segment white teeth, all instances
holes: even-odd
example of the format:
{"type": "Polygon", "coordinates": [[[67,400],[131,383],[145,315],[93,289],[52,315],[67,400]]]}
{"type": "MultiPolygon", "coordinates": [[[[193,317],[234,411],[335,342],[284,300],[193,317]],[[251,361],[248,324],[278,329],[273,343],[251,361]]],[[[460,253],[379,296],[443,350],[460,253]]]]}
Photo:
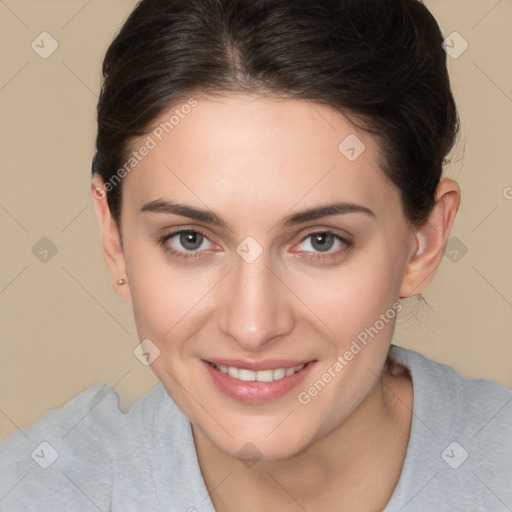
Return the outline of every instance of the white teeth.
{"type": "Polygon", "coordinates": [[[262,382],[269,382],[282,379],[283,378],[294,374],[302,369],[305,365],[305,364],[289,368],[281,368],[257,371],[233,367],[229,367],[224,365],[216,365],[211,363],[213,367],[225,374],[227,374],[232,377],[245,382],[251,382],[255,381],[262,382]]]}
{"type": "Polygon", "coordinates": [[[239,369],[235,367],[228,367],[227,372],[228,375],[234,378],[237,378],[238,380],[239,373],[239,369]]]}
{"type": "Polygon", "coordinates": [[[274,371],[272,370],[266,370],[264,371],[260,371],[256,372],[256,380],[259,382],[270,382],[274,380],[274,371]]]}
{"type": "Polygon", "coordinates": [[[280,369],[275,369],[273,372],[273,380],[278,380],[283,378],[286,374],[286,370],[283,368],[278,368],[280,369]]]}
{"type": "Polygon", "coordinates": [[[249,382],[250,381],[255,381],[256,379],[256,372],[251,370],[243,369],[239,369],[239,373],[238,378],[240,380],[249,382]]]}

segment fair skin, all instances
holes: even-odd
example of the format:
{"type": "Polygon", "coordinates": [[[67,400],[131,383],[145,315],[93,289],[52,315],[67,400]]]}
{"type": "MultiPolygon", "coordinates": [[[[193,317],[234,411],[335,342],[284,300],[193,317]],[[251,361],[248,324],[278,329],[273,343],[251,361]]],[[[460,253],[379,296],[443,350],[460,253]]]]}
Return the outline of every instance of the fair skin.
{"type": "MultiPolygon", "coordinates": [[[[140,340],[150,339],[161,352],[150,367],[191,422],[201,471],[216,511],[227,511],[382,510],[391,497],[402,468],[410,432],[413,398],[412,382],[406,373],[394,375],[383,369],[393,332],[394,319],[386,324],[307,405],[298,401],[298,393],[309,389],[365,329],[371,326],[401,298],[421,294],[439,266],[460,200],[458,184],[442,179],[437,190],[435,207],[426,223],[412,229],[403,213],[399,191],[379,169],[379,148],[370,135],[355,128],[347,119],[329,107],[298,100],[232,95],[221,98],[198,97],[198,105],[123,179],[122,240],[102,194],[93,194],[102,234],[105,258],[117,293],[132,302],[140,340]],[[228,396],[211,383],[203,361],[217,357],[256,362],[272,358],[312,361],[301,385],[278,399],[249,404],[228,396]],[[225,226],[168,212],[140,211],[143,206],[155,200],[169,201],[212,212],[224,221],[225,226]],[[285,225],[284,217],[337,202],[350,202],[374,212],[352,211],[285,225]],[[365,151],[354,161],[349,161],[337,147],[351,133],[365,143],[365,151]],[[264,251],[250,264],[237,253],[237,246],[250,235],[264,251]],[[202,232],[193,248],[185,245],[178,234],[159,244],[163,237],[185,228],[202,232]],[[249,468],[236,454],[249,443],[258,461],[249,468]],[[308,235],[328,232],[343,238],[332,238],[325,250],[308,235]],[[195,254],[195,258],[181,259],[166,252],[164,246],[183,254],[195,254]],[[128,284],[114,284],[123,277],[128,284]]],[[[93,178],[93,190],[104,186],[100,177],[93,178]]],[[[155,125],[170,118],[167,112],[155,125]]]]}

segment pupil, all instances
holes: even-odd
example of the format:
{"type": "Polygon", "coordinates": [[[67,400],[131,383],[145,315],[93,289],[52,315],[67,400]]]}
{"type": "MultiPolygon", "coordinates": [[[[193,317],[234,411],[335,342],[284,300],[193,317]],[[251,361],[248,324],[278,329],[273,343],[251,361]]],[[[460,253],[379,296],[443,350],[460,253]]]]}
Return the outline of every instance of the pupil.
{"type": "Polygon", "coordinates": [[[180,235],[180,242],[184,248],[191,250],[196,249],[201,246],[202,240],[202,235],[199,233],[185,232],[180,235]]]}
{"type": "Polygon", "coordinates": [[[312,240],[312,244],[315,249],[321,251],[327,251],[332,248],[334,240],[333,234],[328,233],[316,233],[312,240]]]}

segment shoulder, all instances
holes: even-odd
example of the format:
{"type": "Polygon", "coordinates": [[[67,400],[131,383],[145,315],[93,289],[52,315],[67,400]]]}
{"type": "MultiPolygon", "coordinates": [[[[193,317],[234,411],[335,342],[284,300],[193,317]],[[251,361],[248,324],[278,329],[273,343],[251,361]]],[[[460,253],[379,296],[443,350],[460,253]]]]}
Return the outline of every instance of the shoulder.
{"type": "Polygon", "coordinates": [[[484,419],[502,420],[512,426],[512,389],[492,380],[483,378],[471,378],[461,374],[451,366],[428,358],[418,352],[400,347],[392,346],[390,353],[394,361],[403,364],[411,373],[415,387],[415,398],[418,393],[418,399],[425,398],[431,408],[446,411],[450,417],[466,424],[475,424],[484,419]]]}
{"type": "Polygon", "coordinates": [[[155,404],[161,396],[158,386],[143,397],[125,415],[119,408],[119,397],[114,389],[104,384],[98,384],[82,392],[60,408],[48,411],[33,425],[13,433],[0,444],[0,472],[3,476],[0,482],[0,510],[57,510],[60,504],[75,503],[75,510],[86,510],[90,508],[109,509],[110,495],[114,462],[118,452],[135,440],[144,423],[151,422],[155,404]]]}
{"type": "Polygon", "coordinates": [[[430,359],[415,351],[393,346],[390,353],[393,359],[410,370],[414,388],[413,416],[410,440],[403,471],[402,482],[399,493],[404,492],[403,500],[411,499],[412,509],[422,510],[421,505],[438,505],[440,510],[511,510],[512,504],[512,390],[497,382],[487,379],[466,377],[450,366],[430,359]]]}

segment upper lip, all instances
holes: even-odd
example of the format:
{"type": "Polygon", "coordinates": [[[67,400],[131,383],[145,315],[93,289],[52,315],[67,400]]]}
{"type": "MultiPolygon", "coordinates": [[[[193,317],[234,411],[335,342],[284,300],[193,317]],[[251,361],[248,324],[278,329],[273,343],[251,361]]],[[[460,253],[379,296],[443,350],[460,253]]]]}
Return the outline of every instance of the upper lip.
{"type": "Polygon", "coordinates": [[[291,368],[303,365],[314,360],[309,359],[301,360],[277,359],[256,360],[244,359],[216,358],[210,358],[204,360],[218,366],[222,365],[225,366],[258,371],[281,368],[291,368]]]}

